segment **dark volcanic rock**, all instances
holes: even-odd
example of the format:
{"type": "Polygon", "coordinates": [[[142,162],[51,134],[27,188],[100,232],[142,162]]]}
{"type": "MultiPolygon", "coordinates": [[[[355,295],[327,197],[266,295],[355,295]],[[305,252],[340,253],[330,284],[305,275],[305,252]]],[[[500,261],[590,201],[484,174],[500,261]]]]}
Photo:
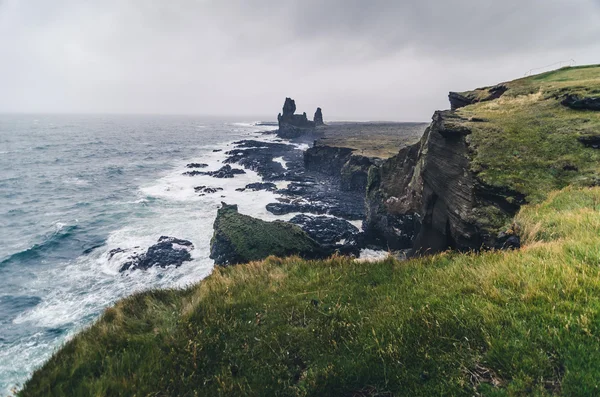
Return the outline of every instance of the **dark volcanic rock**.
{"type": "Polygon", "coordinates": [[[227,152],[229,157],[224,161],[228,164],[236,163],[241,165],[258,173],[263,179],[268,181],[288,179],[291,174],[298,172],[301,165],[301,159],[302,153],[293,145],[278,143],[264,142],[252,140],[246,140],[235,142],[236,149],[227,152]],[[288,170],[280,163],[273,160],[282,156],[288,165],[288,170]]]}
{"type": "Polygon", "coordinates": [[[322,113],[322,109],[319,107],[318,107],[314,115],[314,117],[313,119],[316,127],[317,126],[324,125],[324,122],[322,113]]]}
{"type": "Polygon", "coordinates": [[[319,145],[308,149],[304,154],[304,163],[307,170],[314,171],[333,176],[339,176],[344,165],[350,158],[352,156],[353,150],[348,148],[319,145]]]}
{"type": "Polygon", "coordinates": [[[474,99],[468,97],[459,93],[455,92],[450,92],[448,97],[451,105],[451,110],[455,110],[472,104],[475,103],[474,99]]]}
{"type": "Polygon", "coordinates": [[[351,220],[362,220],[364,216],[364,205],[362,200],[355,201],[348,198],[344,201],[334,197],[324,197],[319,201],[308,201],[304,199],[297,199],[286,202],[272,203],[267,204],[266,209],[274,215],[283,215],[293,213],[307,213],[319,215],[327,214],[351,220]]]}
{"type": "Polygon", "coordinates": [[[316,122],[308,120],[305,112],[301,115],[294,114],[296,110],[296,105],[294,100],[290,98],[286,98],[283,108],[283,113],[278,114],[278,127],[279,125],[278,136],[285,138],[295,138],[314,131],[316,122]]]}
{"type": "Polygon", "coordinates": [[[586,146],[596,149],[600,148],[600,135],[585,135],[587,136],[582,136],[577,139],[586,146]]]}
{"type": "Polygon", "coordinates": [[[247,187],[240,189],[235,189],[238,191],[243,191],[247,190],[258,191],[262,190],[269,191],[273,191],[277,190],[277,186],[275,184],[266,182],[268,183],[256,182],[258,183],[252,183],[245,186],[247,187]]]}
{"type": "Polygon", "coordinates": [[[299,227],[290,223],[278,221],[268,222],[245,215],[239,214],[237,206],[224,204],[218,211],[217,217],[214,223],[214,234],[211,240],[211,247],[210,256],[217,265],[231,265],[263,259],[271,255],[283,257],[294,255],[298,255],[304,258],[321,258],[329,255],[334,251],[323,247],[314,240],[299,227]]]}
{"type": "Polygon", "coordinates": [[[455,110],[475,103],[489,101],[500,98],[508,89],[507,85],[501,84],[497,86],[482,88],[475,91],[482,91],[487,90],[487,96],[475,96],[472,92],[466,95],[460,93],[454,92],[450,92],[448,97],[451,105],[451,110],[455,110]]]}
{"type": "Polygon", "coordinates": [[[353,240],[358,236],[359,230],[352,224],[342,219],[323,216],[318,216],[316,217],[302,214],[294,217],[288,222],[299,226],[313,239],[322,244],[336,244],[341,240],[353,240]]]}
{"type": "Polygon", "coordinates": [[[498,240],[498,230],[503,224],[514,216],[525,200],[523,195],[509,190],[490,187],[483,184],[471,170],[467,140],[470,131],[462,125],[462,119],[453,112],[436,112],[432,123],[418,144],[404,149],[400,153],[369,173],[369,183],[367,189],[367,219],[365,223],[367,238],[371,240],[379,239],[392,248],[409,248],[412,242],[413,249],[419,253],[436,252],[448,249],[473,250],[503,246],[498,240]]]}
{"type": "Polygon", "coordinates": [[[577,95],[568,94],[562,101],[561,104],[575,110],[587,110],[600,111],[600,97],[581,97],[577,95]]]}
{"type": "Polygon", "coordinates": [[[216,188],[204,186],[196,186],[198,187],[194,187],[195,192],[200,193],[201,193],[200,196],[203,196],[207,194],[212,194],[223,190],[223,188],[216,188]]]}
{"type": "Polygon", "coordinates": [[[187,168],[204,168],[208,167],[208,164],[200,163],[191,163],[186,165],[187,168]]]}
{"type": "MultiPolygon", "coordinates": [[[[127,262],[123,264],[119,271],[122,272],[129,270],[134,270],[138,269],[145,270],[155,266],[162,267],[174,266],[178,267],[187,261],[191,261],[191,256],[190,251],[194,249],[193,245],[190,241],[179,239],[172,237],[163,236],[159,238],[158,243],[148,248],[146,253],[139,255],[135,254],[128,258],[127,262]]],[[[112,258],[115,254],[125,252],[124,250],[116,249],[109,252],[109,258],[112,258]]]]}
{"type": "Polygon", "coordinates": [[[229,165],[225,165],[220,169],[216,171],[211,171],[203,172],[197,171],[187,172],[183,174],[192,176],[197,175],[206,175],[211,176],[217,178],[233,178],[237,175],[247,173],[243,169],[239,169],[233,168],[229,165]]]}

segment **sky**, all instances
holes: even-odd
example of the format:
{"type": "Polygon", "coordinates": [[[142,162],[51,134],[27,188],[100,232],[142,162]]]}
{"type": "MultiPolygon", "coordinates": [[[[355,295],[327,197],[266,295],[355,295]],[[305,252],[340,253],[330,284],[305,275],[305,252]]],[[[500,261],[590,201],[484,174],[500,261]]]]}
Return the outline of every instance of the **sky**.
{"type": "Polygon", "coordinates": [[[373,120],[428,121],[435,109],[448,109],[447,91],[462,91],[518,78],[532,70],[565,61],[576,65],[600,63],[600,0],[196,0],[0,0],[0,112],[178,114],[275,118],[287,96],[295,98],[299,111],[312,115],[317,106],[322,106],[325,120],[373,120]]]}

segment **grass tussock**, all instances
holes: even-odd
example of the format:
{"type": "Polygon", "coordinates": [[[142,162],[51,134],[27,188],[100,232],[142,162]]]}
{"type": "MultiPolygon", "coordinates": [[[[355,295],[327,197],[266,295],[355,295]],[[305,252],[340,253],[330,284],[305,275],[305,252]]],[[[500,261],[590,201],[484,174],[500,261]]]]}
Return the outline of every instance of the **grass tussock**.
{"type": "Polygon", "coordinates": [[[19,396],[268,396],[381,396],[484,395],[488,396],[551,395],[599,395],[600,380],[600,188],[580,189],[571,188],[551,194],[545,202],[523,208],[516,220],[525,235],[526,248],[518,251],[471,254],[446,253],[404,262],[389,259],[375,263],[360,263],[341,256],[322,261],[274,258],[228,268],[216,268],[211,276],[187,290],[153,291],[135,295],[106,310],[97,323],[66,344],[26,384],[19,396]]]}

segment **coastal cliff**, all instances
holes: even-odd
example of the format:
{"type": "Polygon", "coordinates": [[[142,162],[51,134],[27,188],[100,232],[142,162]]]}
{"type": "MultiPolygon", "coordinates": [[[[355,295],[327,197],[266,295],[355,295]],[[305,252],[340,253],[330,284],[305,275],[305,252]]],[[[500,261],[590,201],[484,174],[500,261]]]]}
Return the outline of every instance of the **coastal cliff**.
{"type": "MultiPolygon", "coordinates": [[[[341,255],[311,261],[295,255],[217,268],[204,281],[184,289],[156,290],[137,293],[107,309],[95,324],[72,338],[26,382],[18,396],[123,395],[250,395],[335,396],[456,395],[473,396],[535,395],[594,396],[600,387],[600,270],[600,149],[600,66],[563,69],[501,84],[505,92],[493,99],[488,87],[460,94],[469,101],[454,110],[437,112],[420,140],[385,149],[367,135],[358,141],[339,135],[320,138],[308,160],[309,166],[335,175],[352,166],[363,167],[360,156],[370,159],[365,191],[367,207],[365,226],[368,238],[395,249],[410,247],[422,254],[400,261],[392,256],[369,264],[341,255]],[[479,248],[516,247],[523,243],[524,249],[499,251],[479,248]],[[451,247],[456,251],[434,253],[451,247]]],[[[227,243],[243,234],[242,248],[258,259],[268,254],[253,255],[261,236],[244,237],[275,225],[267,234],[274,241],[286,230],[285,243],[313,246],[327,218],[295,220],[306,229],[250,221],[230,206],[224,206],[216,223],[227,243]],[[241,217],[257,226],[250,231],[237,226],[241,217]]],[[[264,168],[255,168],[266,175],[291,170],[264,168]]],[[[359,137],[365,125],[343,126],[341,132],[355,128],[359,137]]],[[[262,157],[262,148],[251,147],[250,158],[262,157]]],[[[304,190],[304,185],[291,185],[287,190],[304,190]]]]}
{"type": "Polygon", "coordinates": [[[570,185],[590,186],[598,183],[598,152],[590,148],[597,134],[600,118],[597,109],[598,68],[565,68],[564,69],[464,93],[450,93],[451,111],[436,111],[421,141],[404,149],[381,165],[370,169],[367,190],[367,216],[365,227],[369,237],[393,249],[412,248],[415,253],[437,252],[448,249],[473,250],[496,248],[513,248],[519,246],[518,225],[513,224],[513,218],[523,204],[543,200],[550,191],[570,185]]]}

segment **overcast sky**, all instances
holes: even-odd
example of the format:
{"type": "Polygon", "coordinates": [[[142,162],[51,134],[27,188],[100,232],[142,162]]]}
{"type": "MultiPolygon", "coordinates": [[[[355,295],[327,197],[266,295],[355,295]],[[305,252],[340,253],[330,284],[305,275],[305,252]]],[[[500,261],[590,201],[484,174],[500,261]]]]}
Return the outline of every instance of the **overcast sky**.
{"type": "Polygon", "coordinates": [[[265,116],[276,117],[287,95],[296,99],[298,110],[313,114],[317,105],[323,108],[325,119],[427,121],[435,109],[448,108],[447,92],[465,90],[521,77],[529,70],[573,58],[577,64],[600,63],[600,0],[198,0],[0,0],[0,112],[127,113],[265,116]]]}

